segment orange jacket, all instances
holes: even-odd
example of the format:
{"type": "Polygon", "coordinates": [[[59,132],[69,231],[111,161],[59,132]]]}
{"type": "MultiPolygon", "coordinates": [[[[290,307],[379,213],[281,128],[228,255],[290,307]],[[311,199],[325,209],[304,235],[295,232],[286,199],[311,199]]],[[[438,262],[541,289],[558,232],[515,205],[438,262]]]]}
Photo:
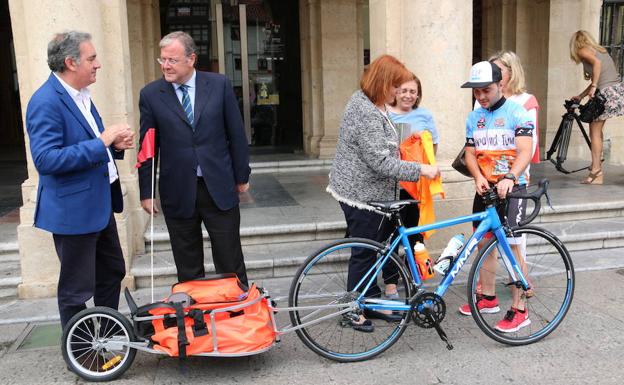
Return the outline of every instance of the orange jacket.
{"type": "MultiPolygon", "coordinates": [[[[401,186],[415,199],[420,201],[419,207],[420,213],[418,226],[435,223],[435,216],[433,200],[433,195],[440,194],[441,198],[445,198],[445,194],[443,190],[440,175],[432,180],[422,177],[416,182],[411,182],[401,181],[401,186]]],[[[426,130],[412,135],[401,143],[400,148],[401,160],[414,161],[423,164],[435,165],[436,164],[431,133],[426,130]]],[[[434,233],[434,229],[423,233],[424,238],[427,239],[434,233]]]]}

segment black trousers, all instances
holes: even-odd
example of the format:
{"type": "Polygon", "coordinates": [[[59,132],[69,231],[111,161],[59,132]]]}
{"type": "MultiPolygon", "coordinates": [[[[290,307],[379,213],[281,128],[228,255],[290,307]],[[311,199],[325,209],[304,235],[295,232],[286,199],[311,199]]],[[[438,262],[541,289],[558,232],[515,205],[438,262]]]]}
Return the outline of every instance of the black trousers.
{"type": "MultiPolygon", "coordinates": [[[[401,218],[405,227],[408,228],[418,226],[419,219],[420,215],[419,206],[417,205],[412,205],[404,207],[401,211],[401,218]]],[[[424,243],[424,236],[420,233],[410,236],[408,240],[410,245],[412,251],[416,242],[424,243]]],[[[400,189],[400,199],[403,200],[414,199],[406,190],[400,189]]]]}
{"type": "MultiPolygon", "coordinates": [[[[393,227],[389,220],[378,213],[349,206],[341,202],[340,205],[344,213],[347,224],[348,232],[348,236],[352,237],[365,238],[380,242],[385,241],[391,234],[393,227]]],[[[376,256],[374,252],[367,250],[352,251],[349,261],[347,283],[347,290],[351,291],[374,264],[376,260],[376,256]]],[[[385,284],[396,284],[398,281],[398,276],[394,265],[386,264],[382,271],[385,284]]],[[[375,297],[381,295],[381,289],[375,284],[371,286],[366,294],[367,297],[375,297]]]]}
{"type": "Polygon", "coordinates": [[[196,205],[193,215],[189,218],[173,218],[165,215],[166,224],[169,232],[179,282],[205,277],[204,260],[204,254],[201,223],[205,226],[210,238],[214,265],[217,273],[236,273],[240,281],[244,284],[248,284],[240,237],[240,213],[239,206],[223,211],[218,208],[210,195],[202,178],[198,178],[196,205]]]}
{"type": "Polygon", "coordinates": [[[57,295],[61,324],[63,328],[74,315],[86,308],[86,302],[93,297],[95,306],[106,306],[114,309],[118,309],[121,282],[125,275],[125,264],[119,240],[114,216],[112,215],[106,228],[99,232],[79,235],[65,235],[53,234],[55,248],[61,264],[57,295]]]}

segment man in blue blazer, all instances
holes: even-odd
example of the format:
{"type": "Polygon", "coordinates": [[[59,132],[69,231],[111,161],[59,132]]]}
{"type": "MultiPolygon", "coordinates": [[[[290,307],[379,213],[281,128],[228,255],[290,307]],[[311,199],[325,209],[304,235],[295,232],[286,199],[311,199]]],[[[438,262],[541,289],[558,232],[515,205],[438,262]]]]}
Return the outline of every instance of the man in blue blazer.
{"type": "Polygon", "coordinates": [[[61,322],[63,328],[75,314],[86,307],[85,302],[93,297],[96,306],[118,307],[121,280],[125,275],[125,266],[113,213],[122,211],[123,204],[118,172],[113,158],[123,158],[123,150],[133,146],[133,134],[127,124],[117,124],[104,129],[102,120],[90,98],[88,86],[96,81],[96,72],[100,67],[90,34],[71,31],[56,35],[48,46],[48,64],[52,72],[47,80],[33,95],[28,104],[26,115],[26,124],[33,162],[39,174],[39,180],[34,222],[35,226],[53,233],[54,244],[61,264],[57,295],[61,322]]]}
{"type": "MultiPolygon", "coordinates": [[[[247,284],[246,271],[240,242],[240,229],[239,192],[247,191],[250,172],[248,145],[237,101],[230,83],[224,75],[196,71],[194,67],[197,57],[195,44],[190,36],[183,32],[172,32],[160,41],[161,52],[158,58],[164,77],[148,84],[141,90],[139,98],[141,143],[148,129],[153,128],[156,133],[155,155],[160,155],[159,191],[161,205],[169,233],[179,281],[184,281],[204,277],[204,259],[201,222],[205,225],[211,241],[213,259],[217,273],[235,272],[243,283],[247,284]]],[[[150,214],[153,206],[151,177],[152,161],[146,161],[139,168],[140,196],[143,208],[150,214]]]]}

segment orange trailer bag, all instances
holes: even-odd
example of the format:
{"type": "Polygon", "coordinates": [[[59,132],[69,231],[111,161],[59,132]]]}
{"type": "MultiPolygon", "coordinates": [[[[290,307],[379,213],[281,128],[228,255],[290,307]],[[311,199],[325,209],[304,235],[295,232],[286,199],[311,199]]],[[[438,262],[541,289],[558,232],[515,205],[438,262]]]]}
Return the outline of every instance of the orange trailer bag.
{"type": "Polygon", "coordinates": [[[150,340],[152,348],[165,352],[169,355],[182,357],[204,353],[225,354],[241,354],[258,352],[270,347],[275,342],[276,336],[272,312],[267,294],[253,284],[249,289],[242,285],[235,274],[222,274],[176,284],[172,287],[172,293],[166,300],[137,308],[135,327],[137,335],[150,340]]]}

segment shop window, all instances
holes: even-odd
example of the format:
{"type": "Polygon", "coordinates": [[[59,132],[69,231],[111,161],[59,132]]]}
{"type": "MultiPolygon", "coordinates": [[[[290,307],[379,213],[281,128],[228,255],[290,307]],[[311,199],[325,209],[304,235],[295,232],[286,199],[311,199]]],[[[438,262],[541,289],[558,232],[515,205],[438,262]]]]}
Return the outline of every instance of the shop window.
{"type": "Polygon", "coordinates": [[[624,0],[604,0],[602,10],[600,32],[600,42],[608,51],[612,57],[621,76],[624,74],[624,0]]]}

